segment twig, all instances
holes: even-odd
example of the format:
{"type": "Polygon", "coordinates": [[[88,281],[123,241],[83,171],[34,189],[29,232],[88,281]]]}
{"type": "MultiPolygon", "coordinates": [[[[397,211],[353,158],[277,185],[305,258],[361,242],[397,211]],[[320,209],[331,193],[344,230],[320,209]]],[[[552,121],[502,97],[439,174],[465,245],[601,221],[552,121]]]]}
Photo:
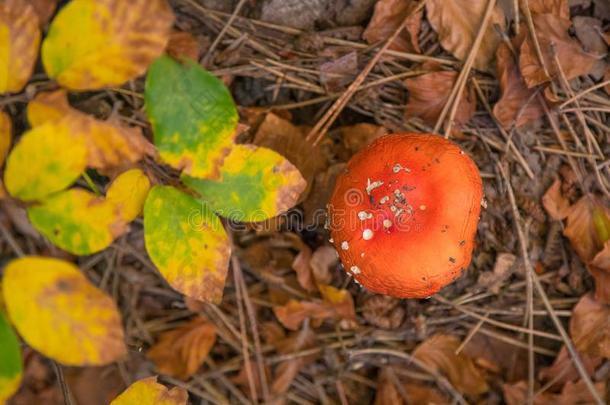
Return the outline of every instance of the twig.
{"type": "Polygon", "coordinates": [[[215,39],[204,56],[200,61],[203,66],[207,66],[209,59],[212,55],[212,54],[216,47],[220,42],[222,38],[227,31],[230,27],[243,6],[247,0],[240,0],[235,9],[224,26],[216,37],[215,39]]]}
{"type": "Polygon", "coordinates": [[[61,389],[64,400],[64,405],[72,405],[72,398],[70,390],[65,381],[63,371],[60,365],[56,361],[51,360],[57,379],[61,389]]]}

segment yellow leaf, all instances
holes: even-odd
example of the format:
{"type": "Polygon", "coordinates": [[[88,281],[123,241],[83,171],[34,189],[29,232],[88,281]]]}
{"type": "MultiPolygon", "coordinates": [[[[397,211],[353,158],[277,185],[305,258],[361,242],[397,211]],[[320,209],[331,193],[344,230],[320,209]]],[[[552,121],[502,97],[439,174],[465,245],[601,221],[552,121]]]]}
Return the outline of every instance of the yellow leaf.
{"type": "Polygon", "coordinates": [[[142,211],[144,203],[150,189],[150,181],[146,175],[139,169],[131,169],[119,175],[111,184],[107,192],[106,200],[117,207],[123,220],[129,222],[135,219],[142,211]]]}
{"type": "Polygon", "coordinates": [[[9,115],[2,111],[0,111],[0,166],[2,166],[10,148],[12,139],[12,125],[11,120],[9,115]]]}
{"type": "Polygon", "coordinates": [[[66,90],[59,90],[54,92],[40,93],[28,104],[27,113],[28,119],[33,127],[47,122],[69,117],[75,124],[72,130],[72,135],[83,139],[87,147],[87,156],[88,166],[100,169],[105,169],[138,162],[144,155],[154,155],[154,148],[142,135],[141,129],[133,127],[128,127],[115,122],[98,120],[71,107],[68,102],[66,90]]]}
{"type": "Polygon", "coordinates": [[[28,216],[33,226],[55,245],[71,253],[78,255],[85,255],[94,253],[102,250],[109,246],[115,238],[126,230],[126,223],[121,217],[119,208],[114,204],[85,190],[78,188],[74,188],[53,195],[44,200],[41,204],[28,207],[28,216]]]}
{"type": "Polygon", "coordinates": [[[175,387],[170,390],[157,382],[157,376],[136,381],[120,395],[112,401],[110,405],[186,405],[188,397],[187,391],[183,388],[179,387],[175,387]]]}
{"type": "Polygon", "coordinates": [[[42,46],[42,61],[49,76],[65,87],[76,90],[98,89],[108,86],[117,86],[144,73],[152,61],[162,54],[168,41],[171,27],[174,19],[173,13],[165,0],[73,0],[63,7],[51,24],[42,46]]]}
{"type": "Polygon", "coordinates": [[[4,175],[6,189],[13,196],[25,201],[37,200],[45,197],[54,192],[63,190],[75,181],[86,168],[87,150],[83,139],[73,136],[75,123],[73,120],[67,118],[57,121],[49,122],[27,131],[21,138],[8,157],[4,175]]]}
{"type": "Polygon", "coordinates": [[[197,372],[207,357],[216,340],[216,326],[204,318],[197,317],[189,322],[177,328],[165,332],[161,334],[157,343],[148,351],[147,355],[155,364],[159,372],[185,380],[197,372]]]}
{"type": "Polygon", "coordinates": [[[80,366],[109,364],[127,355],[120,315],[112,299],[88,281],[75,265],[58,259],[31,256],[14,260],[7,265],[4,271],[2,287],[8,314],[12,322],[23,339],[32,347],[48,357],[67,365],[80,366]]]}
{"type": "Polygon", "coordinates": [[[0,3],[0,93],[21,91],[29,79],[36,61],[40,39],[39,19],[30,3],[25,0],[6,0],[0,3]]]}

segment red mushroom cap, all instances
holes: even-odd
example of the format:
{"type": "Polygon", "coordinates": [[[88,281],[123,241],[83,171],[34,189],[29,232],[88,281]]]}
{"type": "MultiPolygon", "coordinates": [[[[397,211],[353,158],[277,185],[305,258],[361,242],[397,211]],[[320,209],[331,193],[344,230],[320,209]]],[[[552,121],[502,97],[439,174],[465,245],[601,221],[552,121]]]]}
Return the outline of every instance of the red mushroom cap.
{"type": "Polygon", "coordinates": [[[424,298],[430,296],[457,278],[470,263],[479,216],[482,197],[482,182],[478,169],[472,159],[453,143],[437,135],[406,133],[381,137],[355,155],[349,162],[344,173],[339,176],[329,205],[329,221],[331,237],[346,271],[352,274],[357,281],[370,291],[402,298],[424,298]]]}

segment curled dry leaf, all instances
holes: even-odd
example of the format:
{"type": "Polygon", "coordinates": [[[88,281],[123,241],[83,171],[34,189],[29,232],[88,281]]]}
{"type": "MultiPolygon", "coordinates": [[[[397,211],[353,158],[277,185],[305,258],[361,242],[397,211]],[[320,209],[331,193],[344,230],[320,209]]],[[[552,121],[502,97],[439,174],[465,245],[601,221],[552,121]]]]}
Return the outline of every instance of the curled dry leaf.
{"type": "Polygon", "coordinates": [[[315,291],[319,285],[329,284],[332,278],[328,268],[337,264],[338,258],[335,249],[329,246],[322,246],[313,253],[307,245],[301,244],[299,253],[295,258],[291,266],[297,274],[297,279],[302,288],[310,292],[315,291]]]}
{"type": "Polygon", "coordinates": [[[59,121],[66,118],[71,124],[71,135],[84,141],[87,148],[87,165],[99,169],[107,169],[135,163],[145,156],[155,156],[155,149],[144,137],[140,128],[126,126],[112,120],[100,121],[71,107],[68,102],[66,90],[58,90],[53,92],[39,93],[28,105],[27,111],[28,119],[32,126],[36,127],[45,123],[59,121]]]}
{"type": "MultiPolygon", "coordinates": [[[[585,383],[581,381],[575,383],[569,382],[564,385],[560,393],[557,394],[546,391],[535,396],[533,403],[535,405],[542,405],[553,404],[562,405],[585,404],[592,404],[596,403],[585,383]]],[[[503,384],[504,399],[508,405],[519,405],[527,403],[527,399],[528,385],[527,381],[521,381],[514,384],[503,384]]],[[[597,382],[594,386],[602,398],[605,396],[605,382],[597,382]]]]}
{"type": "Polygon", "coordinates": [[[27,0],[5,0],[0,5],[0,56],[0,94],[8,92],[18,92],[24,87],[30,77],[36,61],[41,36],[38,17],[32,5],[27,0]]]}
{"type": "Polygon", "coordinates": [[[184,60],[189,59],[198,62],[201,51],[201,47],[198,40],[189,32],[173,30],[170,35],[166,50],[167,54],[178,60],[184,60]]]}
{"type": "Polygon", "coordinates": [[[501,96],[497,103],[493,106],[493,113],[496,118],[505,129],[509,128],[513,125],[520,127],[530,122],[534,121],[543,115],[544,111],[536,95],[536,89],[528,89],[519,70],[519,68],[510,49],[507,44],[501,43],[498,48],[496,54],[496,62],[497,74],[500,85],[501,96]]]}
{"type": "Polygon", "coordinates": [[[593,196],[586,195],[573,204],[567,217],[567,221],[564,234],[570,241],[572,246],[585,263],[589,263],[602,248],[605,241],[602,239],[603,235],[599,234],[598,229],[605,229],[605,224],[609,221],[610,215],[610,209],[604,206],[600,200],[593,196]]]}
{"type": "Polygon", "coordinates": [[[602,304],[594,299],[592,295],[588,294],[581,298],[577,304],[573,309],[572,317],[570,321],[570,334],[577,349],[581,352],[589,355],[593,357],[601,357],[610,359],[610,306],[602,304]]]}
{"type": "Polygon", "coordinates": [[[81,366],[109,364],[125,356],[127,352],[119,312],[113,300],[87,280],[77,267],[70,263],[56,259],[30,256],[11,261],[5,268],[2,285],[2,290],[8,314],[18,332],[29,345],[46,356],[67,365],[81,366]]]}
{"type": "Polygon", "coordinates": [[[303,244],[299,252],[295,258],[292,264],[292,269],[296,272],[297,276],[297,280],[302,288],[309,292],[312,292],[316,290],[316,287],[310,263],[312,255],[312,251],[307,245],[303,244]]]}
{"type": "MultiPolygon", "coordinates": [[[[457,73],[453,71],[439,71],[425,74],[414,78],[406,79],[404,83],[409,91],[409,99],[406,106],[405,115],[407,118],[416,117],[420,117],[427,125],[434,126],[441,112],[449,97],[452,88],[457,78],[457,73]]],[[[468,122],[474,113],[476,108],[476,100],[473,88],[466,87],[461,97],[454,120],[457,126],[461,126],[468,122]]]]}
{"type": "Polygon", "coordinates": [[[159,372],[178,378],[185,380],[195,374],[207,357],[215,342],[216,338],[216,327],[207,320],[201,317],[197,317],[189,322],[177,328],[165,332],[161,334],[157,343],[148,351],[147,355],[155,364],[159,372]]]}
{"type": "Polygon", "coordinates": [[[73,0],[62,8],[49,27],[49,32],[42,45],[42,62],[49,76],[65,87],[76,90],[89,90],[102,88],[108,86],[117,86],[144,73],[152,61],[161,55],[167,43],[174,17],[171,9],[165,0],[135,0],[128,2],[117,0],[102,0],[93,2],[89,0],[73,0]]]}
{"type": "Polygon", "coordinates": [[[43,27],[49,22],[54,13],[57,6],[58,0],[26,0],[31,4],[35,11],[39,19],[40,26],[43,27]]]}
{"type": "Polygon", "coordinates": [[[596,283],[595,294],[595,298],[601,302],[606,304],[610,304],[610,241],[606,241],[602,250],[598,252],[589,265],[588,268],[594,278],[596,283]]]}
{"type": "MultiPolygon", "coordinates": [[[[385,40],[390,37],[399,26],[405,19],[416,4],[414,0],[381,0],[376,3],[372,18],[363,34],[363,38],[370,44],[385,40]]],[[[419,11],[411,16],[406,22],[404,28],[388,49],[404,52],[422,53],[418,43],[418,36],[421,26],[423,11],[419,11]]]]}
{"type": "Polygon", "coordinates": [[[490,291],[495,294],[499,294],[501,285],[514,273],[514,265],[516,260],[516,256],[510,253],[500,253],[496,256],[496,260],[492,272],[487,271],[480,274],[478,281],[478,285],[483,288],[490,291]]]}
{"type": "Polygon", "coordinates": [[[561,194],[562,183],[560,179],[556,179],[546,192],[542,198],[542,204],[550,217],[555,220],[562,220],[566,218],[570,212],[570,201],[561,194]]]}
{"type": "MultiPolygon", "coordinates": [[[[488,2],[484,0],[429,0],[425,3],[428,20],[438,35],[441,46],[461,61],[465,61],[471,49],[481,25],[488,2]]],[[[499,27],[502,32],[505,28],[505,19],[501,8],[496,4],[473,65],[479,70],[491,70],[491,64],[495,55],[496,49],[502,40],[495,26],[499,27]]]]}
{"type": "Polygon", "coordinates": [[[438,334],[427,339],[414,350],[413,356],[425,364],[432,369],[445,375],[452,384],[459,392],[469,396],[476,396],[488,391],[489,388],[484,377],[471,359],[462,353],[454,354],[460,345],[460,341],[455,336],[438,334]]]}
{"type": "Polygon", "coordinates": [[[595,57],[585,52],[577,40],[571,38],[568,32],[571,22],[551,14],[534,14],[533,20],[545,65],[549,75],[547,75],[538,58],[533,41],[529,36],[520,47],[519,65],[522,75],[528,87],[532,87],[549,81],[559,76],[559,69],[554,58],[554,53],[567,80],[589,73],[597,61],[595,57]]]}
{"type": "Polygon", "coordinates": [[[131,405],[135,404],[148,405],[186,405],[188,400],[188,394],[185,388],[175,387],[170,390],[157,382],[157,376],[147,378],[137,381],[131,385],[122,393],[112,401],[110,405],[131,405]]]}

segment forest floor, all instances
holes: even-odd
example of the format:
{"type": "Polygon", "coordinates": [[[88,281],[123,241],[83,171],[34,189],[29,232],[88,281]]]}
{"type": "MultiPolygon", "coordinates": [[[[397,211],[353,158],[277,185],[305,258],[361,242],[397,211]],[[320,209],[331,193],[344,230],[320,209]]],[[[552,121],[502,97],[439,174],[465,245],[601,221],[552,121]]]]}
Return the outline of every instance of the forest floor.
{"type": "MultiPolygon", "coordinates": [[[[141,220],[103,252],[79,259],[80,268],[119,303],[130,353],[127,361],[103,368],[61,368],[27,349],[24,383],[11,404],[106,404],[134,380],[161,372],[160,381],[188,389],[193,403],[400,404],[454,403],[521,404],[532,394],[533,403],[592,403],[610,396],[610,249],[598,223],[610,210],[610,73],[607,42],[610,38],[610,8],[607,1],[498,1],[498,8],[484,18],[490,30],[478,32],[488,1],[429,1],[422,7],[415,1],[374,0],[171,0],[177,18],[168,53],[193,57],[227,84],[239,108],[243,128],[238,140],[276,149],[298,167],[309,184],[298,205],[287,214],[259,224],[249,224],[233,231],[234,257],[221,304],[186,301],[160,278],[145,251],[141,220]],[[324,211],[336,178],[352,155],[382,134],[407,131],[445,134],[471,156],[481,171],[485,195],[472,262],[461,278],[427,300],[401,300],[369,293],[343,271],[324,227],[324,211]],[[211,339],[198,320],[214,325],[215,341],[202,367],[188,378],[173,377],[197,339],[211,339]],[[317,289],[326,284],[348,292],[333,300],[317,289]],[[472,28],[463,17],[465,3],[478,20],[472,28]],[[387,40],[405,20],[406,27],[388,48],[387,40]],[[481,39],[481,47],[470,57],[475,38],[481,39]],[[146,353],[156,346],[156,359],[146,353]]],[[[150,131],[143,109],[143,80],[133,81],[121,88],[72,95],[71,104],[103,119],[115,113],[126,123],[150,131]]],[[[4,257],[15,257],[14,243],[30,254],[62,255],[30,226],[20,205],[6,201],[2,202],[0,251],[4,257]]],[[[176,177],[163,166],[148,159],[146,169],[165,179],[176,177]]],[[[24,104],[17,100],[10,108],[25,127],[24,104]]],[[[33,79],[46,79],[39,69],[33,79]]]]}

